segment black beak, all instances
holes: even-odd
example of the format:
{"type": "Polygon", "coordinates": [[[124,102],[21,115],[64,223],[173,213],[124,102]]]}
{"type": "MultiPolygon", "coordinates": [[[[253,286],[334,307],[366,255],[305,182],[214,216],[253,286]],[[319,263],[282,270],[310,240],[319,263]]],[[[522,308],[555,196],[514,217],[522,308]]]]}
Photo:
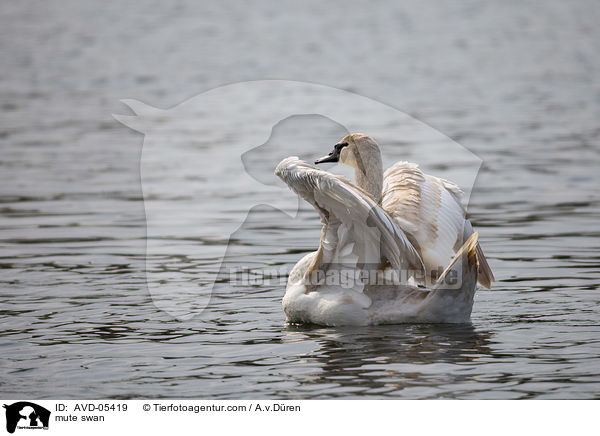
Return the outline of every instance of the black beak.
{"type": "Polygon", "coordinates": [[[343,147],[349,145],[346,143],[342,143],[340,144],[336,144],[333,149],[328,155],[316,160],[315,164],[325,163],[332,162],[330,163],[338,162],[340,157],[340,154],[343,147]]]}
{"type": "Polygon", "coordinates": [[[339,153],[336,153],[335,150],[328,155],[318,159],[315,162],[315,164],[318,164],[332,162],[338,162],[339,160],[339,153]]]}

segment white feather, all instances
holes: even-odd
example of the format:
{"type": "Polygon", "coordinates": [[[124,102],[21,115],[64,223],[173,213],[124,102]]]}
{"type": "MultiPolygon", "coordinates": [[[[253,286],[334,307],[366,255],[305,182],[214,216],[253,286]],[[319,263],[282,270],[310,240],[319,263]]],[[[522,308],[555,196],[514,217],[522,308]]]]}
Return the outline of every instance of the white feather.
{"type": "MultiPolygon", "coordinates": [[[[472,253],[477,234],[469,240],[469,250],[463,249],[453,261],[445,276],[456,272],[463,278],[460,289],[447,287],[443,280],[431,289],[418,288],[407,283],[354,283],[350,286],[324,281],[316,283],[311,279],[311,273],[322,271],[327,272],[327,265],[333,263],[340,264],[354,272],[363,272],[365,264],[377,264],[382,268],[389,262],[388,270],[400,274],[407,270],[424,271],[424,265],[419,255],[397,221],[378,205],[371,195],[345,179],[321,170],[294,157],[283,159],[274,172],[307,202],[311,203],[320,214],[323,228],[319,250],[309,254],[299,261],[290,273],[283,304],[288,321],[326,325],[359,325],[410,322],[464,322],[469,319],[477,274],[476,262],[472,253]]],[[[452,222],[450,194],[440,199],[444,205],[439,209],[440,219],[452,222]]],[[[439,246],[444,248],[449,236],[435,239],[431,249],[432,256],[443,257],[446,253],[434,243],[439,239],[439,246]]]]}

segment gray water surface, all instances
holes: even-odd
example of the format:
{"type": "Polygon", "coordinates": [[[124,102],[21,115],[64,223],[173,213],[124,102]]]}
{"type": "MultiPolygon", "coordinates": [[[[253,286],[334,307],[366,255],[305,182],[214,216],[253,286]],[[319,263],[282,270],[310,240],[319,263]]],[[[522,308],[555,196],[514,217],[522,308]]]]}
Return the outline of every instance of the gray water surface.
{"type": "MultiPolygon", "coordinates": [[[[0,396],[12,398],[120,398],[165,397],[230,399],[247,398],[311,399],[316,398],[598,398],[600,394],[600,253],[600,114],[598,2],[465,2],[451,6],[441,2],[311,2],[274,4],[270,2],[146,2],[142,4],[75,2],[4,2],[0,8],[0,204],[0,396]],[[373,98],[409,114],[471,150],[484,161],[469,202],[469,213],[498,280],[493,289],[477,291],[471,325],[413,325],[343,328],[286,325],[280,302],[285,289],[281,284],[244,286],[220,280],[206,311],[186,321],[178,320],[156,307],[150,295],[144,273],[147,229],[139,170],[143,136],[116,122],[110,114],[128,112],[119,99],[135,98],[165,109],[219,85],[256,79],[283,79],[325,84],[373,98]]],[[[221,196],[219,187],[191,199],[174,194],[154,199],[166,207],[185,210],[185,204],[211,204],[198,218],[198,225],[177,227],[178,236],[162,238],[164,251],[154,256],[149,280],[161,286],[175,276],[193,288],[214,281],[220,270],[218,255],[229,245],[228,261],[252,268],[289,268],[317,244],[320,230],[317,214],[304,204],[296,219],[273,207],[283,194],[262,194],[247,219],[239,201],[257,194],[233,176],[222,183],[233,195],[221,196]],[[216,236],[219,231],[244,222],[231,239],[216,236]]],[[[245,141],[216,121],[204,136],[191,133],[189,145],[217,157],[217,162],[198,162],[198,188],[214,185],[203,168],[241,161],[256,181],[275,184],[272,167],[281,158],[294,153],[308,159],[323,155],[345,133],[344,126],[314,114],[281,121],[268,141],[243,156],[227,154],[231,146],[245,141]]],[[[402,137],[401,125],[379,126],[379,139],[388,163],[401,159],[417,160],[439,176],[456,170],[451,154],[420,154],[422,144],[402,137]]],[[[175,167],[156,173],[165,182],[182,176],[175,167]]],[[[263,96],[245,95],[247,110],[262,111],[252,104],[263,96]]]]}

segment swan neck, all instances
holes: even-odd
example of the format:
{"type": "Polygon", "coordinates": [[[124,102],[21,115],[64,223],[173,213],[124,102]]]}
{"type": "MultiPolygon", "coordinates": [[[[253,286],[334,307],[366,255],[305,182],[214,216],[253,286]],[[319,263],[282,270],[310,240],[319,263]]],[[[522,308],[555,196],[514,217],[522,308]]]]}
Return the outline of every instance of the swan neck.
{"type": "Polygon", "coordinates": [[[376,156],[374,153],[361,160],[362,165],[357,165],[355,168],[355,176],[356,184],[361,188],[366,191],[379,203],[381,199],[383,182],[383,172],[381,156],[378,152],[376,156]]]}

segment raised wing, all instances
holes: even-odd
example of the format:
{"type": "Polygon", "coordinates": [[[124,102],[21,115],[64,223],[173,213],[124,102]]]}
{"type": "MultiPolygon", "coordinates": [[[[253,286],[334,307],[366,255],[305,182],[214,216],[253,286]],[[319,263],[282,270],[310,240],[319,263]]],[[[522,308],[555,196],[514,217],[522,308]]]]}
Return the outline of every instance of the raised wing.
{"type": "Polygon", "coordinates": [[[345,263],[354,261],[358,268],[367,264],[381,264],[387,262],[400,273],[410,271],[424,273],[424,267],[420,256],[399,226],[373,199],[369,194],[354,185],[348,180],[315,167],[295,157],[285,158],[277,167],[275,173],[295,192],[312,205],[319,212],[323,226],[319,251],[315,264],[327,264],[333,262],[345,263]]]}
{"type": "MultiPolygon", "coordinates": [[[[384,210],[389,213],[402,229],[413,240],[422,258],[428,273],[442,270],[453,258],[456,252],[473,232],[470,222],[466,218],[466,212],[462,204],[462,192],[457,185],[449,181],[425,174],[415,164],[406,162],[397,162],[385,172],[384,177],[381,203],[384,210]]],[[[481,284],[489,288],[494,277],[481,248],[477,242],[477,253],[480,269],[479,280],[481,284]]]]}

